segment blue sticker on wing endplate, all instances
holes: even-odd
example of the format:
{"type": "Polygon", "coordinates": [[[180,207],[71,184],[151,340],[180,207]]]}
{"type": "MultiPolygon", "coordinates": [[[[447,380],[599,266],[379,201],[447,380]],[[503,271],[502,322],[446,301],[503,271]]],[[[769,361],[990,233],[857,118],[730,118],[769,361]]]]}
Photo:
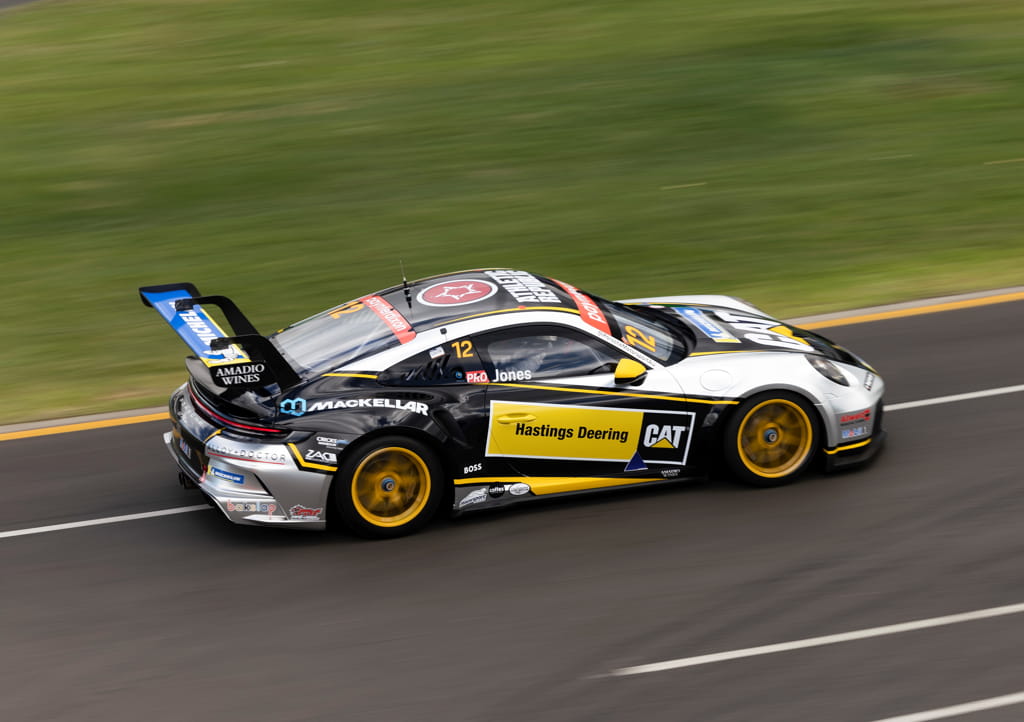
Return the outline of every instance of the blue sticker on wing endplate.
{"type": "Polygon", "coordinates": [[[214,339],[226,336],[215,320],[210,317],[201,306],[197,305],[188,310],[177,311],[174,306],[175,300],[191,298],[187,292],[179,290],[143,293],[150,303],[196,355],[208,366],[232,362],[247,362],[250,358],[235,345],[216,352],[210,350],[210,342],[214,339]]]}
{"type": "Polygon", "coordinates": [[[716,322],[710,318],[701,309],[690,307],[675,307],[675,311],[705,334],[716,343],[740,343],[740,340],[716,322]]]}

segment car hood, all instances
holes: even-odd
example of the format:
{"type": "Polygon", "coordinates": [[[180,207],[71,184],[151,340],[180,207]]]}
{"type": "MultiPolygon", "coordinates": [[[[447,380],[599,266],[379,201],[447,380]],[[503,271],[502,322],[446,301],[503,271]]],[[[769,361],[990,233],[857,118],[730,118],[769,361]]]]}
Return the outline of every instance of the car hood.
{"type": "Polygon", "coordinates": [[[649,302],[645,300],[635,304],[652,308],[683,324],[692,332],[697,344],[690,355],[720,353],[761,351],[765,352],[820,353],[824,351],[816,341],[820,340],[831,349],[833,345],[820,337],[766,315],[745,304],[718,305],[680,302],[649,302]]]}

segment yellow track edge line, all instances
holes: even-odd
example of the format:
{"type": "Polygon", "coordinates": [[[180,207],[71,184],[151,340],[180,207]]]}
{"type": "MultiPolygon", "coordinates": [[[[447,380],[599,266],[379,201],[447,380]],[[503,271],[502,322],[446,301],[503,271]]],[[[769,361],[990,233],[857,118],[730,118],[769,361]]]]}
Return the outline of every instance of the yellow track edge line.
{"type": "Polygon", "coordinates": [[[922,306],[878,312],[814,322],[796,324],[801,328],[812,330],[850,325],[943,312],[1024,300],[1024,292],[1014,292],[993,296],[940,303],[922,306]]]}
{"type": "Polygon", "coordinates": [[[12,440],[74,432],[86,430],[112,427],[156,421],[169,419],[169,414],[165,412],[151,414],[93,421],[32,429],[12,432],[0,433],[0,442],[12,440]]]}

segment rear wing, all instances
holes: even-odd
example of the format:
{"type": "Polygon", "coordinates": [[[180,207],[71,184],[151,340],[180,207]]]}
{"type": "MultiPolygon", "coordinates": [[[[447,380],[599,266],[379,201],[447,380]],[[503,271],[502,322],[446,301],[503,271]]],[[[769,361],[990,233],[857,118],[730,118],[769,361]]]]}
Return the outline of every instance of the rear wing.
{"type": "Polygon", "coordinates": [[[225,388],[261,388],[277,383],[283,390],[300,382],[300,377],[268,339],[260,334],[232,300],[223,296],[203,296],[192,283],[179,283],[141,287],[139,293],[143,304],[155,309],[210,371],[211,378],[216,385],[225,388]],[[219,307],[235,335],[226,335],[217,322],[202,308],[201,303],[219,307]]]}

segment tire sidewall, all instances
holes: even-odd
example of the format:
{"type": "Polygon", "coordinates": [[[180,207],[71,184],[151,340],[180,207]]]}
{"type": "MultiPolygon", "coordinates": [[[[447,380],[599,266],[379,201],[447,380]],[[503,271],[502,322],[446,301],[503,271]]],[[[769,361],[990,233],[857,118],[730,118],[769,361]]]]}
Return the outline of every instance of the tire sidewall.
{"type": "Polygon", "coordinates": [[[330,496],[332,508],[344,528],[351,533],[365,538],[391,538],[413,533],[427,524],[436,512],[444,493],[445,478],[442,465],[437,455],[429,445],[412,437],[396,435],[385,435],[364,441],[348,451],[341,461],[332,483],[330,496]],[[364,518],[357,509],[352,498],[353,475],[365,459],[377,450],[388,447],[400,447],[416,454],[424,463],[430,476],[430,488],[426,503],[417,515],[399,526],[379,526],[364,518]]]}

